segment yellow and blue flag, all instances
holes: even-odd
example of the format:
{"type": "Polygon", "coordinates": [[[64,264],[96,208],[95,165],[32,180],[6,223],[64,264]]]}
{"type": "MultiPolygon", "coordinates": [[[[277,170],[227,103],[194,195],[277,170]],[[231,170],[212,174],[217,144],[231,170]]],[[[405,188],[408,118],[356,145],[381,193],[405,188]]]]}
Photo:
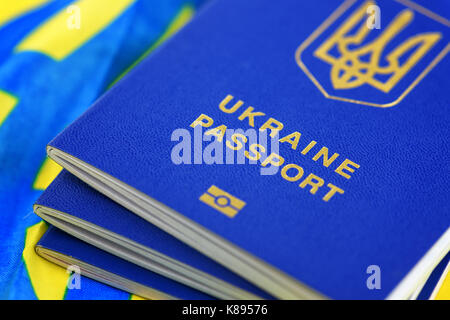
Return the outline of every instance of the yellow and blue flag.
{"type": "Polygon", "coordinates": [[[34,246],[46,228],[46,224],[32,213],[32,204],[60,170],[58,166],[46,158],[45,146],[52,138],[79,115],[112,84],[164,40],[185,24],[202,1],[161,0],[24,0],[14,1],[0,1],[0,210],[2,217],[0,227],[0,299],[130,299],[129,294],[83,277],[81,290],[67,290],[67,282],[70,276],[66,271],[38,257],[34,252],[34,246]]]}

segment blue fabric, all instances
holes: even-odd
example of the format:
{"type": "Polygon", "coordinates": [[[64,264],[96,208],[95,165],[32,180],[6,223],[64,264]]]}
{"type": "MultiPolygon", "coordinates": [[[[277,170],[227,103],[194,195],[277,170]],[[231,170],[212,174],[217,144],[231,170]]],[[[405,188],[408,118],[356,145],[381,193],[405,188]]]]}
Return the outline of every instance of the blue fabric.
{"type": "MultiPolygon", "coordinates": [[[[450,150],[447,138],[450,134],[448,106],[450,93],[441,84],[448,82],[449,56],[445,57],[398,103],[390,107],[353,102],[362,98],[373,104],[388,103],[417,78],[448,44],[449,28],[416,12],[417,18],[386,46],[386,53],[421,32],[440,32],[441,38],[401,79],[391,92],[385,92],[367,84],[344,90],[330,82],[331,66],[315,57],[314,51],[345,21],[341,17],[304,51],[304,57],[314,74],[334,96],[355,97],[350,101],[342,101],[323,94],[295,58],[297,49],[339,5],[341,1],[305,2],[290,0],[282,4],[267,0],[226,0],[211,6],[161,50],[132,71],[125,79],[94,104],[92,108],[49,144],[84,161],[144,193],[331,298],[385,298],[448,228],[450,219],[448,179],[450,150]],[[285,124],[279,137],[298,131],[302,134],[296,151],[287,142],[279,145],[286,164],[293,163],[303,167],[304,176],[296,182],[289,182],[282,178],[279,171],[274,175],[260,175],[260,165],[178,165],[171,161],[171,152],[176,143],[170,139],[174,130],[181,128],[193,132],[189,125],[202,113],[214,119],[214,127],[223,124],[234,129],[251,127],[248,118],[237,118],[249,105],[266,114],[255,118],[256,129],[271,117],[285,124]],[[198,200],[213,184],[246,202],[245,207],[232,219],[198,200]],[[380,290],[368,290],[366,269],[372,265],[380,266],[382,283],[380,290]],[[325,184],[314,195],[310,186],[302,188],[300,184],[310,172],[322,178],[325,184]],[[241,98],[245,105],[233,113],[221,112],[219,105],[228,94],[235,96],[228,109],[241,98]],[[330,156],[339,152],[339,158],[327,167],[322,158],[312,159],[322,145],[328,147],[330,156]],[[349,179],[335,171],[346,158],[359,164],[349,179]],[[345,191],[324,202],[328,182],[345,191]],[[312,152],[305,155],[299,153],[312,140],[318,141],[312,152]]],[[[382,2],[382,25],[388,25],[405,7],[397,2],[382,2]]],[[[343,15],[348,18],[360,5],[359,1],[343,15]]],[[[386,29],[370,32],[372,41],[386,29]]]]}
{"type": "MultiPolygon", "coordinates": [[[[0,90],[16,98],[18,102],[0,126],[0,211],[2,215],[0,226],[0,298],[36,299],[22,255],[26,230],[40,221],[32,212],[32,205],[42,191],[33,189],[33,184],[40,168],[46,157],[45,146],[52,138],[78,116],[96,99],[103,93],[110,84],[154,44],[156,43],[175,17],[185,5],[197,6],[201,1],[165,0],[137,0],[123,11],[118,17],[80,47],[59,62],[44,53],[30,51],[16,52],[14,48],[30,34],[56,14],[64,11],[69,4],[77,3],[74,1],[63,0],[46,2],[0,25],[0,90]]],[[[128,294],[118,294],[116,290],[92,281],[92,285],[82,292],[75,293],[71,298],[128,298],[128,294]]],[[[17,5],[17,1],[8,1],[10,6],[17,5]]]]}

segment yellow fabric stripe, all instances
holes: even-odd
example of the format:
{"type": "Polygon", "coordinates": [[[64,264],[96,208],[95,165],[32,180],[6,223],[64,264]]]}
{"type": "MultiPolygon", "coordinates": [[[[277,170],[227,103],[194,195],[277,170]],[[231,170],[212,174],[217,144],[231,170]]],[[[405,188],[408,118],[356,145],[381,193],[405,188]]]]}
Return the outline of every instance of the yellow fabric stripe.
{"type": "Polygon", "coordinates": [[[42,221],[28,228],[26,232],[25,247],[23,253],[23,257],[33,288],[38,299],[63,299],[67,288],[67,282],[70,276],[65,269],[54,264],[37,255],[35,251],[35,246],[47,229],[47,225],[42,221]]]}
{"type": "Polygon", "coordinates": [[[80,18],[80,28],[69,28],[69,24],[73,21],[72,17],[76,12],[71,13],[64,9],[51,18],[22,41],[15,49],[16,52],[29,51],[37,51],[47,55],[56,60],[63,59],[80,47],[97,34],[113,21],[127,8],[136,0],[78,0],[71,4],[79,8],[80,18]]]}
{"type": "Polygon", "coordinates": [[[439,290],[434,298],[436,300],[450,300],[450,270],[448,270],[449,267],[447,267],[447,273],[446,277],[445,277],[439,290]]]}
{"type": "Polygon", "coordinates": [[[18,101],[15,97],[5,92],[0,90],[0,126],[2,125],[6,118],[10,113],[16,105],[18,101]]]}
{"type": "Polygon", "coordinates": [[[22,15],[27,12],[32,10],[50,1],[51,0],[2,0],[0,3],[0,26],[1,26],[14,19],[22,15]]]}
{"type": "Polygon", "coordinates": [[[144,298],[137,295],[131,294],[130,296],[130,300],[148,300],[144,298]]]}
{"type": "Polygon", "coordinates": [[[195,11],[193,7],[189,5],[185,5],[180,11],[165,31],[157,41],[140,57],[119,76],[107,87],[109,88],[113,85],[119,80],[134,67],[140,62],[157,47],[163,42],[175,33],[185,25],[192,17],[195,11]]]}
{"type": "Polygon", "coordinates": [[[49,158],[46,158],[41,167],[39,171],[33,184],[33,189],[38,190],[45,190],[56,177],[60,172],[63,168],[55,162],[49,158]]]}

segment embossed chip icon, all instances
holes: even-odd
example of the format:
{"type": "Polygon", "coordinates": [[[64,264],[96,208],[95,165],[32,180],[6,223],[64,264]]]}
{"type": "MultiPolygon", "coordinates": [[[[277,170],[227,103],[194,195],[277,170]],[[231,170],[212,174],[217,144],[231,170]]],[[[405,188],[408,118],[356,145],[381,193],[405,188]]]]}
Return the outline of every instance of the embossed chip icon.
{"type": "Polygon", "coordinates": [[[247,204],[245,202],[219,188],[214,185],[212,185],[205,193],[200,196],[199,200],[229,217],[232,218],[247,204]]]}

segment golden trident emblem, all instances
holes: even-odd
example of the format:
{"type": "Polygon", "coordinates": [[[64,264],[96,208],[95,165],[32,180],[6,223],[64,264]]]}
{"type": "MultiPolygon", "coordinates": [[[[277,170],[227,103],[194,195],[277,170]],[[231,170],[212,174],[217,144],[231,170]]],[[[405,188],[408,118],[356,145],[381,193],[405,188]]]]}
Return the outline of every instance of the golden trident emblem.
{"type": "Polygon", "coordinates": [[[442,35],[438,32],[432,32],[417,34],[407,39],[390,52],[382,59],[383,52],[389,42],[399,33],[409,25],[414,18],[414,12],[409,9],[402,10],[377,38],[366,44],[361,46],[361,44],[373,30],[366,26],[367,8],[374,3],[367,2],[353,13],[338,29],[335,33],[331,36],[314,52],[314,56],[324,61],[332,66],[330,73],[331,81],[335,89],[350,89],[366,84],[370,85],[386,93],[390,91],[417,62],[441,39],[442,35]],[[335,57],[329,52],[335,48],[341,56],[335,57]],[[351,30],[357,30],[351,34],[351,30]]]}

